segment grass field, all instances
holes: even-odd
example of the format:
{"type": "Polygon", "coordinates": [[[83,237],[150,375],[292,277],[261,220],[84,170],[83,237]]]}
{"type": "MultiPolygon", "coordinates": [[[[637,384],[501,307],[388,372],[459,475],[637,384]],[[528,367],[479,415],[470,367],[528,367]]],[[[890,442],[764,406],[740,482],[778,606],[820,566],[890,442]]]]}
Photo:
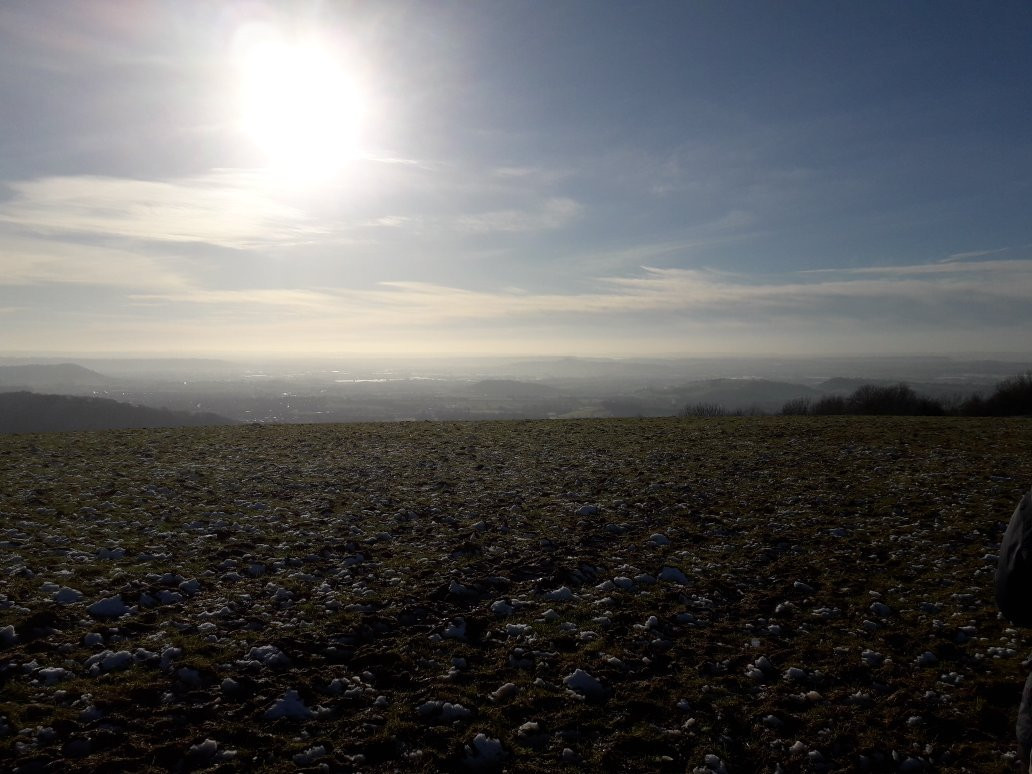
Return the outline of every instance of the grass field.
{"type": "Polygon", "coordinates": [[[1016,771],[1012,727],[1031,642],[996,614],[992,586],[999,539],[1017,500],[1032,481],[1032,424],[1029,420],[774,417],[238,427],[0,436],[0,760],[24,770],[412,770],[777,771],[1016,771]]]}

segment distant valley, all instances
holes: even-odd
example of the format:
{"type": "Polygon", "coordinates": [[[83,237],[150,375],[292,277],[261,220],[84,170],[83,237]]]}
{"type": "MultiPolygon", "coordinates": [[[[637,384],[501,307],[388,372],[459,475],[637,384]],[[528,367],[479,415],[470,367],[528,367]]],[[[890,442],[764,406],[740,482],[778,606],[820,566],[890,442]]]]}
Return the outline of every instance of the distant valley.
{"type": "Polygon", "coordinates": [[[371,359],[242,363],[221,360],[89,359],[24,362],[11,358],[0,362],[0,431],[14,432],[247,422],[276,423],[311,423],[377,421],[640,417],[677,415],[692,405],[717,407],[730,413],[775,414],[789,401],[817,401],[829,395],[845,396],[863,384],[888,385],[906,381],[917,393],[946,402],[989,392],[998,381],[1029,369],[1023,361],[964,361],[947,358],[855,358],[787,359],[783,358],[617,359],[567,357],[526,359],[482,358],[398,361],[371,359]]]}

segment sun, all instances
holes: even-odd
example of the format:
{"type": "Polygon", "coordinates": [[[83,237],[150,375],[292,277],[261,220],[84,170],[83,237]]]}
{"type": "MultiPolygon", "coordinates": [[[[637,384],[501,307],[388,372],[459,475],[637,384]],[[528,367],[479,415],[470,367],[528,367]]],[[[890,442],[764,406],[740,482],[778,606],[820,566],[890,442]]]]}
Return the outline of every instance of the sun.
{"type": "Polygon", "coordinates": [[[238,78],[240,128],[264,155],[268,166],[293,177],[320,177],[331,175],[359,155],[363,102],[355,68],[347,69],[338,54],[315,39],[290,40],[272,26],[252,25],[239,29],[234,42],[234,57],[238,78]]]}

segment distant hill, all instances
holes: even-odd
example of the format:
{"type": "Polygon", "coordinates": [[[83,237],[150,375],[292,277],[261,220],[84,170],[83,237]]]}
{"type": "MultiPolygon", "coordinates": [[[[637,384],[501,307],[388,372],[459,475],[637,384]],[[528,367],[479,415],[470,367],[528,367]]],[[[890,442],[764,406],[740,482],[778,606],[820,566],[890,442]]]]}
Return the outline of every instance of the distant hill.
{"type": "Polygon", "coordinates": [[[211,413],[192,413],[139,406],[102,398],[18,392],[0,392],[0,433],[24,433],[133,428],[204,426],[237,424],[232,420],[211,413]]]}
{"type": "Polygon", "coordinates": [[[761,409],[767,411],[778,411],[786,401],[801,398],[819,398],[823,393],[805,385],[754,378],[727,379],[723,378],[688,383],[659,391],[668,396],[671,405],[678,408],[698,403],[715,404],[732,411],[739,410],[761,409]]]}
{"type": "Polygon", "coordinates": [[[0,387],[12,389],[80,389],[101,387],[110,385],[112,380],[100,373],[73,363],[43,364],[5,365],[0,366],[0,387]]]}
{"type": "Polygon", "coordinates": [[[564,395],[563,391],[555,387],[543,384],[514,380],[493,379],[476,382],[470,386],[470,392],[479,397],[517,399],[536,399],[558,397],[564,395]]]}

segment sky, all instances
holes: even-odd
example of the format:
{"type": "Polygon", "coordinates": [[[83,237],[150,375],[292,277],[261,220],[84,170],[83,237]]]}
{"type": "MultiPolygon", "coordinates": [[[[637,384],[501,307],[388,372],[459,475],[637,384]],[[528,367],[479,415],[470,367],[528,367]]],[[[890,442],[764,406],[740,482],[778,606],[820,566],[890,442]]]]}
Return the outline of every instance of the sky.
{"type": "Polygon", "coordinates": [[[1032,3],[998,2],[606,2],[602,0],[418,2],[5,0],[0,5],[0,354],[156,354],[169,356],[506,355],[631,356],[1032,353],[1032,3]]]}

